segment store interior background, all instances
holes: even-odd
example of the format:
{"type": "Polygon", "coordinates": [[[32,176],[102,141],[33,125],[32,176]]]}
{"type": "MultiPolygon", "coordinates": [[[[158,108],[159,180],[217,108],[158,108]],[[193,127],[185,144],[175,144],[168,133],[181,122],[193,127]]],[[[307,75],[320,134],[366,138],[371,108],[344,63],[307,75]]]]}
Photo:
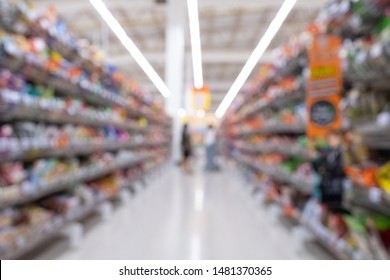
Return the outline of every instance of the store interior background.
{"type": "MultiPolygon", "coordinates": [[[[114,194],[76,218],[59,226],[42,226],[38,221],[33,231],[27,227],[15,229],[20,213],[12,210],[24,206],[24,201],[42,208],[41,198],[69,191],[68,186],[47,192],[33,200],[25,197],[0,203],[0,258],[47,259],[390,259],[390,205],[388,151],[390,146],[389,85],[386,80],[390,75],[387,65],[390,60],[390,2],[386,0],[327,1],[298,0],[250,75],[223,119],[216,117],[216,111],[284,1],[280,0],[265,1],[233,0],[216,1],[198,0],[203,79],[210,92],[210,106],[204,109],[194,108],[193,95],[194,79],[192,50],[187,5],[185,0],[105,0],[105,4],[169,89],[171,95],[166,99],[88,1],[32,0],[36,14],[47,14],[53,6],[59,19],[78,40],[79,48],[94,45],[105,63],[133,82],[131,91],[142,97],[132,105],[135,111],[145,109],[144,113],[125,116],[123,125],[141,126],[144,130],[134,132],[139,142],[156,141],[167,145],[128,148],[138,156],[151,155],[155,161],[127,167],[125,174],[117,174],[122,168],[112,168],[122,189],[115,189],[114,194]],[[305,116],[303,78],[307,73],[307,53],[302,55],[303,43],[312,32],[316,20],[327,21],[334,33],[341,33],[344,47],[343,68],[347,69],[348,89],[343,90],[344,101],[340,103],[347,123],[357,123],[362,119],[372,120],[359,131],[358,125],[353,129],[364,135],[369,143],[370,159],[365,163],[351,168],[348,205],[353,211],[351,220],[341,215],[331,215],[316,205],[304,208],[311,203],[311,173],[307,164],[305,130],[300,125],[305,116]],[[204,172],[204,134],[209,124],[215,125],[219,132],[219,172],[204,172]],[[187,174],[179,168],[181,131],[184,123],[189,123],[195,152],[193,159],[194,174],[187,174]],[[267,75],[278,76],[274,93],[264,99],[273,111],[262,111],[262,85],[267,83],[267,75]],[[260,119],[273,120],[267,133],[259,132],[260,119]],[[373,177],[380,172],[383,181],[364,186],[373,177]],[[357,102],[361,108],[347,112],[348,102],[357,102]],[[277,65],[275,73],[269,70],[268,65],[277,65]],[[276,95],[282,102],[271,103],[276,95]],[[377,227],[370,228],[371,217],[377,227]],[[364,93],[376,96],[364,99],[364,93]],[[268,136],[268,147],[264,145],[268,136]]],[[[49,204],[57,215],[75,203],[59,199],[61,206],[49,204]]],[[[90,187],[99,193],[105,184],[89,180],[90,187]]],[[[34,122],[59,124],[50,116],[45,120],[29,117],[34,122]]],[[[31,155],[3,162],[31,162],[31,155]]],[[[100,109],[100,103],[83,97],[89,105],[100,109]]],[[[114,154],[122,148],[110,149],[104,152],[114,154]]],[[[14,121],[2,118],[2,126],[14,121]]],[[[6,189],[8,185],[2,181],[0,187],[6,189]]],[[[96,156],[97,161],[109,159],[96,156]]],[[[129,142],[136,141],[130,134],[129,142]]],[[[73,151],[75,159],[81,156],[73,151]]]]}

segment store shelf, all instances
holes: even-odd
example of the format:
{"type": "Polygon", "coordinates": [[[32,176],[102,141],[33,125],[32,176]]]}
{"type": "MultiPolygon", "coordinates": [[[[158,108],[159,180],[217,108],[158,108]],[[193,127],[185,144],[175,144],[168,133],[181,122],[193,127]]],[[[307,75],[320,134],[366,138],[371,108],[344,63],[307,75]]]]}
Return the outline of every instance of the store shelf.
{"type": "Polygon", "coordinates": [[[166,128],[170,127],[170,122],[166,120],[157,118],[152,116],[153,114],[152,112],[138,111],[137,113],[133,113],[133,116],[140,117],[147,119],[150,123],[155,124],[157,124],[165,127],[166,128]]]}
{"type": "Polygon", "coordinates": [[[361,133],[365,135],[379,136],[383,135],[386,136],[390,136],[390,125],[384,126],[379,125],[377,122],[373,121],[369,122],[367,122],[363,124],[359,124],[354,126],[354,129],[361,133]]]}
{"type": "Polygon", "coordinates": [[[278,153],[286,155],[298,157],[304,159],[309,159],[309,156],[307,150],[299,144],[293,145],[284,146],[280,145],[258,144],[248,144],[247,146],[243,145],[236,145],[236,148],[244,152],[255,154],[270,153],[278,153]]]}
{"type": "Polygon", "coordinates": [[[294,77],[299,75],[307,64],[307,55],[304,49],[296,55],[290,58],[280,67],[279,68],[276,75],[274,75],[280,79],[288,77],[294,77]]]}
{"type": "Polygon", "coordinates": [[[367,122],[360,122],[360,124],[353,125],[353,129],[361,134],[363,137],[364,142],[368,147],[376,149],[390,149],[390,125],[380,125],[375,121],[371,121],[367,122]]]}
{"type": "MultiPolygon", "coordinates": [[[[348,244],[346,240],[339,238],[332,232],[327,228],[318,222],[309,221],[302,216],[302,212],[298,212],[297,217],[287,217],[290,219],[299,224],[303,226],[312,233],[316,240],[322,247],[328,251],[337,259],[345,260],[352,259],[356,260],[365,259],[365,257],[360,251],[353,248],[348,244]]],[[[279,199],[270,201],[270,203],[276,204],[283,209],[283,202],[279,199]]],[[[265,191],[263,188],[259,187],[259,191],[263,192],[265,191]]],[[[257,179],[254,183],[258,184],[257,179]]],[[[259,170],[263,172],[263,169],[259,170]]]]}
{"type": "MultiPolygon", "coordinates": [[[[116,199],[116,196],[113,197],[98,195],[95,200],[87,204],[78,206],[76,210],[75,208],[70,215],[64,216],[57,215],[53,217],[49,223],[43,224],[36,227],[29,228],[27,233],[21,238],[16,239],[9,245],[7,250],[0,252],[0,259],[18,259],[35,248],[59,234],[67,226],[71,224],[82,220],[90,215],[98,209],[102,203],[106,201],[116,199]]],[[[141,179],[144,175],[155,171],[160,166],[161,162],[151,169],[136,177],[123,183],[118,189],[126,189],[136,181],[141,179]]]]}
{"type": "Polygon", "coordinates": [[[0,64],[3,81],[0,91],[0,123],[4,132],[0,140],[0,163],[4,174],[15,171],[15,176],[10,180],[4,176],[0,190],[0,210],[7,220],[1,236],[0,259],[15,259],[21,257],[49,239],[67,230],[92,213],[98,211],[100,206],[108,206],[113,199],[125,198],[122,192],[113,196],[105,195],[115,190],[125,189],[167,160],[171,130],[171,119],[165,114],[162,99],[141,90],[135,82],[124,76],[112,65],[105,64],[100,50],[83,39],[75,38],[53,10],[39,15],[25,3],[2,1],[0,27],[3,31],[0,41],[0,64]],[[59,206],[66,199],[67,214],[59,215],[64,209],[59,206]],[[110,182],[102,182],[109,175],[110,182]],[[23,215],[23,222],[18,221],[23,215]],[[124,142],[125,137],[131,139],[124,142]]]}
{"type": "Polygon", "coordinates": [[[306,127],[302,124],[288,124],[276,122],[274,122],[266,125],[260,128],[246,128],[242,129],[234,134],[234,137],[241,137],[254,135],[265,134],[305,134],[306,130],[306,127]]]}
{"type": "Polygon", "coordinates": [[[317,241],[336,258],[342,260],[361,260],[366,258],[360,251],[354,249],[348,244],[346,240],[337,237],[335,233],[332,232],[327,228],[318,222],[314,222],[305,220],[300,218],[300,223],[306,227],[316,238],[317,241]]]}
{"type": "Polygon", "coordinates": [[[118,95],[104,89],[85,80],[71,79],[68,74],[59,70],[56,72],[49,72],[45,67],[46,61],[31,54],[22,55],[20,56],[12,54],[5,49],[4,51],[7,55],[1,62],[2,66],[24,75],[29,79],[39,83],[43,83],[51,86],[61,93],[70,96],[70,97],[82,99],[96,105],[105,106],[115,106],[128,107],[126,99],[118,95]]]}
{"type": "Polygon", "coordinates": [[[21,258],[24,255],[31,251],[35,248],[59,234],[65,227],[73,222],[79,221],[92,214],[107,198],[103,199],[101,198],[87,205],[84,205],[77,210],[77,215],[73,215],[73,217],[69,217],[55,216],[50,223],[48,223],[29,229],[27,234],[22,238],[24,239],[15,240],[14,244],[10,245],[10,249],[2,254],[0,252],[0,258],[9,260],[21,258]]]}
{"type": "MultiPolygon", "coordinates": [[[[280,209],[281,217],[288,221],[293,222],[291,223],[295,224],[299,223],[299,219],[301,214],[300,210],[294,207],[295,213],[294,215],[288,214],[284,210],[287,205],[284,203],[282,198],[280,197],[278,197],[273,199],[268,199],[266,198],[264,202],[267,204],[271,205],[275,205],[280,209]]],[[[258,191],[264,194],[267,193],[265,192],[267,191],[260,187],[259,189],[258,187],[258,191]]]]}
{"type": "Polygon", "coordinates": [[[295,91],[281,95],[274,99],[268,101],[258,100],[257,96],[262,93],[266,92],[269,86],[276,84],[281,80],[288,77],[296,77],[301,74],[306,64],[307,56],[304,50],[301,50],[297,55],[287,58],[284,64],[276,69],[275,73],[265,78],[263,82],[259,85],[257,89],[246,95],[241,101],[241,102],[234,112],[240,111],[244,113],[232,121],[232,124],[236,124],[248,118],[265,109],[276,108],[295,102],[303,101],[305,94],[304,83],[295,91]]]}
{"type": "MultiPolygon", "coordinates": [[[[315,237],[317,242],[328,251],[337,259],[345,260],[350,259],[365,259],[364,255],[360,251],[356,250],[349,246],[347,242],[343,239],[337,238],[337,236],[328,229],[319,223],[310,222],[301,217],[302,212],[298,212],[296,217],[282,215],[291,220],[295,223],[301,224],[311,232],[315,237]]],[[[275,204],[283,210],[283,202],[279,199],[269,201],[269,203],[275,204]]],[[[259,186],[259,191],[264,193],[266,191],[259,186]]]]}
{"type": "Polygon", "coordinates": [[[367,77],[367,75],[363,75],[366,73],[357,72],[356,70],[348,69],[348,70],[344,72],[345,79],[349,82],[358,85],[359,87],[372,89],[376,91],[389,91],[390,89],[390,84],[389,80],[390,76],[390,70],[388,74],[381,75],[377,75],[373,72],[370,77],[367,77]]]}
{"type": "Polygon", "coordinates": [[[322,9],[322,13],[327,20],[323,23],[332,27],[328,32],[329,33],[353,40],[362,37],[366,37],[373,34],[382,14],[384,14],[388,3],[387,1],[332,1],[327,6],[322,9]]]}
{"type": "MultiPolygon", "coordinates": [[[[66,39],[76,42],[76,38],[64,37],[58,34],[56,34],[56,30],[53,26],[45,24],[37,24],[37,17],[30,13],[30,8],[27,3],[22,2],[18,2],[15,6],[18,12],[18,16],[23,18],[26,22],[27,28],[23,31],[14,27],[16,26],[1,26],[6,30],[14,34],[21,35],[28,37],[32,36],[37,37],[46,38],[49,43],[50,49],[59,53],[68,60],[73,61],[77,61],[79,66],[91,72],[97,69],[102,70],[103,67],[95,62],[91,59],[84,56],[79,52],[75,45],[73,46],[69,45],[66,41],[66,39]]],[[[4,11],[6,14],[7,10],[4,11]]]]}
{"type": "Polygon", "coordinates": [[[269,107],[273,109],[279,109],[289,105],[298,103],[303,102],[306,96],[306,94],[303,88],[301,88],[297,90],[292,92],[286,93],[286,95],[281,95],[276,98],[270,103],[269,107]]]}
{"type": "Polygon", "coordinates": [[[303,102],[305,97],[305,93],[303,89],[301,89],[296,91],[287,93],[285,95],[281,95],[271,100],[267,101],[261,100],[256,102],[246,111],[239,118],[234,121],[234,124],[241,122],[246,119],[253,117],[257,114],[264,110],[275,109],[281,108],[281,107],[300,102],[303,102]]]}
{"type": "Polygon", "coordinates": [[[38,121],[47,123],[66,124],[73,124],[90,126],[95,127],[101,127],[112,126],[116,128],[132,132],[137,131],[144,131],[145,129],[135,125],[120,121],[108,120],[103,116],[99,117],[95,116],[94,117],[76,113],[71,114],[65,110],[57,110],[53,109],[54,106],[49,107],[49,102],[44,99],[32,97],[7,90],[2,90],[0,93],[0,121],[6,121],[23,120],[38,121]]]}
{"type": "Polygon", "coordinates": [[[79,168],[72,172],[59,176],[54,179],[47,181],[42,181],[34,185],[34,192],[29,192],[25,190],[31,189],[32,186],[27,184],[17,185],[10,186],[2,189],[0,193],[0,210],[10,206],[25,204],[39,199],[53,193],[66,189],[80,183],[103,177],[117,170],[123,169],[141,162],[153,157],[152,155],[145,155],[134,158],[117,159],[116,161],[109,164],[104,163],[100,163],[79,168]]]}
{"type": "Polygon", "coordinates": [[[270,176],[278,182],[287,184],[293,187],[304,194],[311,195],[312,191],[312,187],[310,183],[303,180],[292,174],[288,171],[279,166],[266,164],[263,164],[259,162],[256,163],[248,159],[237,156],[235,156],[234,159],[239,162],[250,166],[255,169],[264,173],[270,176]]]}
{"type": "MultiPolygon", "coordinates": [[[[128,98],[119,95],[93,84],[86,80],[70,78],[69,74],[60,70],[57,72],[50,72],[45,68],[46,61],[31,54],[16,54],[6,48],[2,48],[5,56],[0,63],[4,67],[16,72],[20,73],[32,81],[49,85],[56,89],[59,93],[73,98],[82,99],[96,105],[103,106],[118,106],[125,109],[134,116],[144,117],[152,122],[164,125],[169,125],[169,120],[166,116],[154,117],[154,112],[149,109],[151,103],[150,98],[134,91],[131,97],[140,101],[144,106],[140,107],[136,107],[129,104],[128,98]]],[[[81,55],[76,48],[69,46],[49,28],[37,25],[32,23],[35,29],[29,30],[25,36],[36,36],[46,38],[49,44],[49,48],[54,51],[59,52],[66,60],[71,61],[76,65],[90,72],[99,69],[103,76],[107,74],[104,67],[81,55]]]]}
{"type": "Polygon", "coordinates": [[[68,74],[60,71],[49,73],[44,66],[46,62],[42,59],[29,54],[20,57],[6,52],[8,56],[2,59],[0,63],[1,66],[22,74],[29,79],[39,83],[43,83],[52,87],[62,94],[73,98],[85,100],[86,101],[99,106],[117,106],[126,109],[130,114],[137,115],[141,115],[149,119],[153,119],[151,116],[151,112],[143,112],[139,111],[139,108],[135,108],[123,97],[110,91],[93,84],[86,80],[75,79],[71,79],[68,74]]]}
{"type": "Polygon", "coordinates": [[[374,212],[382,214],[390,217],[390,195],[380,189],[376,187],[365,187],[354,185],[350,190],[348,194],[348,199],[351,204],[370,211],[370,212],[374,212]]]}
{"type": "Polygon", "coordinates": [[[42,143],[37,139],[14,139],[12,142],[9,138],[4,141],[0,141],[0,155],[1,153],[0,163],[8,162],[18,160],[28,161],[40,158],[55,157],[72,157],[107,151],[117,151],[123,149],[131,149],[151,147],[160,147],[169,144],[165,141],[155,142],[131,142],[134,140],[126,141],[118,141],[114,140],[110,141],[96,141],[90,140],[77,143],[76,141],[70,141],[70,145],[66,147],[58,147],[57,145],[48,143],[42,143]]]}
{"type": "Polygon", "coordinates": [[[65,219],[61,217],[55,217],[51,222],[46,224],[30,228],[23,238],[19,238],[19,240],[15,240],[10,244],[5,252],[0,252],[0,258],[3,260],[10,260],[19,258],[35,248],[46,241],[49,240],[59,233],[65,226],[67,224],[65,219]]]}
{"type": "Polygon", "coordinates": [[[382,137],[364,137],[364,142],[369,148],[379,150],[377,149],[386,150],[390,150],[390,135],[385,135],[382,137]]]}
{"type": "Polygon", "coordinates": [[[118,122],[101,119],[89,119],[85,116],[76,114],[72,115],[66,112],[57,111],[51,110],[39,109],[35,109],[29,106],[17,105],[7,112],[7,114],[1,114],[0,120],[4,122],[19,121],[34,121],[46,123],[59,124],[68,124],[81,125],[93,127],[98,128],[110,127],[114,127],[118,129],[127,131],[132,132],[141,132],[146,130],[135,125],[134,125],[123,122],[118,122]]]}
{"type": "MultiPolygon", "coordinates": [[[[328,210],[315,201],[311,209],[311,199],[306,199],[314,194],[310,182],[312,170],[308,154],[303,147],[293,144],[301,142],[300,135],[306,134],[306,123],[293,125],[280,123],[284,112],[289,117],[294,114],[299,121],[303,107],[295,105],[299,102],[305,103],[306,88],[302,85],[294,94],[284,94],[279,90],[286,87],[286,77],[295,77],[295,82],[306,80],[307,76],[318,70],[312,78],[317,78],[323,81],[322,87],[331,87],[329,78],[337,78],[337,73],[330,73],[337,67],[336,63],[323,68],[309,65],[308,56],[310,51],[310,61],[321,60],[321,52],[307,47],[318,38],[317,34],[336,35],[340,40],[340,65],[342,69],[341,97],[344,105],[340,107],[344,114],[343,125],[339,132],[350,132],[346,141],[341,143],[348,151],[349,145],[361,152],[351,156],[362,165],[374,163],[384,170],[390,148],[390,127],[387,113],[390,88],[389,77],[390,50],[388,13],[389,1],[332,1],[326,7],[321,9],[319,17],[309,25],[305,32],[273,52],[276,57],[268,66],[260,69],[259,74],[251,83],[249,92],[243,91],[242,97],[235,105],[237,109],[228,112],[222,127],[225,153],[237,162],[238,169],[245,170],[245,178],[255,179],[264,184],[264,188],[259,190],[264,191],[278,204],[280,190],[286,197],[293,198],[291,193],[300,194],[298,200],[306,205],[299,222],[312,233],[317,241],[338,259],[362,259],[383,258],[379,252],[378,256],[371,251],[387,251],[389,243],[385,236],[389,229],[386,225],[377,226],[378,235],[370,224],[359,224],[359,231],[350,225],[347,233],[340,238],[337,231],[332,231],[333,227],[328,227],[329,217],[322,221],[328,210]],[[308,173],[307,180],[301,181],[293,176],[301,172],[288,172],[280,162],[287,157],[282,155],[301,157],[306,162],[297,169],[308,173]],[[282,189],[285,185],[299,189],[300,193],[282,189]],[[359,234],[367,230],[367,241],[359,234]],[[312,211],[305,219],[305,210],[312,211]],[[369,244],[374,237],[378,243],[369,244]],[[368,155],[360,151],[367,148],[368,155]],[[358,115],[365,119],[355,120],[358,115]],[[270,99],[280,94],[276,99],[270,99]]],[[[352,211],[350,216],[357,219],[361,212],[372,218],[378,215],[390,218],[390,195],[383,188],[353,185],[345,193],[345,203],[352,211]]],[[[349,222],[344,214],[334,214],[343,222],[349,222]]],[[[361,172],[360,176],[371,174],[367,171],[361,172]]],[[[318,45],[323,43],[319,38],[318,45]]],[[[248,186],[254,186],[250,181],[248,186]]],[[[333,178],[322,178],[329,180],[333,178]]]]}

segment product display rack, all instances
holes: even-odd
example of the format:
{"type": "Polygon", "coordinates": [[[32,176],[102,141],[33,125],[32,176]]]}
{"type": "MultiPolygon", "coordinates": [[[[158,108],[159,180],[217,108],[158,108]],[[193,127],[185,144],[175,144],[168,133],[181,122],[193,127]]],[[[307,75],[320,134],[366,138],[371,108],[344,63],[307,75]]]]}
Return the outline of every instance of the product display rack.
{"type": "MultiPolygon", "coordinates": [[[[332,2],[322,10],[314,26],[310,25],[304,35],[287,46],[287,54],[282,53],[285,47],[275,52],[277,56],[274,64],[262,66],[261,77],[237,99],[228,111],[222,123],[223,145],[224,154],[239,165],[245,167],[245,174],[250,173],[249,180],[258,186],[257,190],[267,195],[268,188],[277,193],[273,201],[279,205],[286,186],[308,195],[305,204],[297,207],[297,220],[315,236],[320,244],[339,259],[390,259],[390,250],[387,237],[389,229],[390,211],[390,195],[386,179],[387,165],[383,165],[389,158],[389,130],[388,101],[386,97],[390,90],[388,64],[390,60],[389,43],[389,3],[385,1],[360,0],[356,1],[341,0],[332,2]],[[307,36],[311,31],[324,34],[339,35],[344,40],[342,54],[345,89],[343,95],[344,122],[342,131],[351,131],[362,139],[361,143],[370,150],[370,162],[380,157],[376,180],[382,178],[380,182],[367,181],[373,165],[378,167],[378,163],[366,163],[362,167],[353,165],[348,167],[349,186],[346,190],[345,203],[352,213],[346,220],[350,232],[342,237],[317,218],[304,219],[305,210],[315,207],[309,203],[316,178],[310,178],[310,159],[303,136],[306,134],[306,115],[301,115],[300,110],[305,107],[305,82],[308,65],[306,49],[310,41],[307,36]],[[363,218],[378,221],[377,228],[373,231],[367,224],[357,227],[356,224],[363,223],[363,218]],[[356,96],[367,98],[360,104],[372,104],[362,108],[356,108],[356,96]],[[373,104],[372,92],[379,96],[377,104],[373,104]],[[286,80],[296,80],[294,85],[286,84],[286,80]],[[293,181],[294,176],[300,177],[301,181],[293,181]],[[294,173],[289,173],[289,168],[295,168],[294,173]],[[359,24],[355,18],[360,18],[359,24]],[[378,240],[380,234],[382,241],[378,240]]],[[[289,190],[290,200],[294,201],[289,190]]]]}
{"type": "MultiPolygon", "coordinates": [[[[96,198],[96,200],[89,203],[89,204],[80,206],[75,212],[75,214],[66,217],[60,216],[55,217],[48,223],[39,227],[30,229],[24,241],[16,240],[14,244],[10,244],[11,249],[0,255],[1,259],[17,259],[22,257],[27,253],[36,248],[41,244],[60,234],[65,228],[73,223],[77,223],[97,211],[102,204],[106,202],[118,198],[114,197],[105,196],[96,198]]],[[[137,180],[142,178],[144,176],[140,176],[126,183],[121,188],[122,190],[134,185],[137,180]]],[[[147,172],[156,172],[153,169],[147,172]]]]}
{"type": "Polygon", "coordinates": [[[276,145],[272,143],[256,144],[248,145],[244,143],[237,143],[236,148],[237,146],[237,149],[247,153],[255,154],[278,153],[293,156],[299,157],[304,159],[308,159],[310,157],[309,156],[306,149],[301,145],[297,144],[288,146],[284,146],[276,145]]]}
{"type": "Polygon", "coordinates": [[[50,123],[65,124],[69,123],[72,124],[84,125],[96,127],[101,127],[112,126],[118,129],[128,130],[129,132],[140,131],[144,131],[144,129],[136,125],[130,123],[126,123],[121,121],[107,120],[105,116],[97,117],[85,116],[75,113],[70,113],[60,107],[56,106],[56,99],[51,105],[43,99],[36,98],[32,98],[28,96],[17,96],[18,93],[7,90],[1,92],[2,107],[4,105],[3,113],[0,120],[8,122],[20,120],[24,120],[44,122],[50,123]]]}
{"type": "Polygon", "coordinates": [[[43,145],[38,143],[34,145],[36,143],[35,139],[12,139],[12,140],[0,143],[2,154],[5,156],[0,159],[1,163],[19,160],[29,161],[40,158],[59,157],[73,157],[79,155],[87,155],[89,154],[107,151],[117,151],[123,149],[133,149],[147,147],[159,147],[168,145],[168,142],[148,142],[130,143],[126,141],[116,141],[112,140],[103,142],[99,141],[94,142],[92,141],[76,143],[77,141],[73,142],[69,147],[59,149],[59,148],[52,144],[43,145]]]}
{"type": "MultiPolygon", "coordinates": [[[[290,207],[290,205],[286,205],[283,199],[275,197],[263,197],[261,202],[276,205],[280,208],[281,216],[292,220],[294,224],[301,225],[313,235],[321,246],[327,250],[335,258],[345,260],[351,259],[356,260],[367,259],[360,251],[349,246],[346,240],[338,238],[335,234],[320,223],[315,223],[313,220],[305,219],[304,215],[302,210],[296,209],[293,212],[289,211],[284,211],[285,207],[290,207]]],[[[249,164],[251,167],[249,170],[244,168],[240,171],[245,174],[251,185],[254,184],[254,189],[252,194],[255,198],[258,193],[265,194],[267,189],[257,179],[254,172],[257,168],[253,168],[253,165],[249,164]]],[[[242,164],[242,162],[236,159],[233,161],[239,164],[238,168],[245,166],[246,163],[242,164]]],[[[293,184],[287,180],[281,180],[289,185],[293,187],[293,184]]],[[[301,185],[295,185],[301,192],[302,190],[301,185]]],[[[307,188],[304,192],[305,193],[311,192],[307,188]]],[[[264,172],[261,168],[260,172],[264,172]]]]}
{"type": "Polygon", "coordinates": [[[37,16],[23,3],[15,4],[1,0],[0,5],[0,119],[0,259],[18,259],[41,244],[92,214],[111,201],[120,197],[123,190],[135,191],[134,187],[153,171],[159,170],[169,156],[171,137],[171,121],[164,111],[163,105],[159,97],[148,94],[114,68],[107,66],[97,54],[96,48],[78,44],[76,39],[62,26],[60,21],[49,14],[37,16]]]}
{"type": "Polygon", "coordinates": [[[311,186],[309,182],[305,182],[289,173],[289,172],[278,166],[260,163],[253,160],[237,156],[234,159],[242,164],[248,165],[256,170],[266,174],[273,178],[273,179],[282,183],[285,183],[294,188],[305,194],[311,194],[311,186]]]}
{"type": "Polygon", "coordinates": [[[55,193],[75,185],[82,182],[89,181],[103,177],[115,171],[129,167],[138,163],[143,162],[150,158],[150,156],[145,156],[133,159],[121,159],[108,165],[106,164],[102,164],[95,166],[88,166],[78,169],[73,172],[68,173],[49,181],[37,182],[37,186],[33,189],[39,189],[36,193],[20,195],[22,197],[15,200],[6,199],[9,197],[8,193],[15,194],[21,193],[25,185],[16,185],[9,187],[1,193],[3,198],[0,201],[0,208],[6,208],[15,205],[20,205],[29,203],[35,201],[52,193],[55,193]]]}
{"type": "Polygon", "coordinates": [[[357,207],[362,207],[363,209],[367,209],[374,212],[384,214],[382,215],[390,216],[390,195],[382,190],[375,188],[369,188],[362,186],[355,185],[350,190],[347,198],[349,202],[353,205],[357,207]]]}
{"type": "Polygon", "coordinates": [[[303,124],[297,124],[291,125],[278,122],[274,122],[267,124],[260,128],[254,129],[246,128],[239,130],[235,133],[234,132],[233,137],[238,137],[249,136],[259,134],[305,134],[305,125],[303,124]]]}
{"type": "Polygon", "coordinates": [[[361,260],[365,258],[360,251],[352,249],[345,240],[338,238],[335,234],[319,223],[313,223],[311,224],[301,220],[300,223],[302,224],[316,237],[317,241],[337,259],[344,260],[361,260]]]}

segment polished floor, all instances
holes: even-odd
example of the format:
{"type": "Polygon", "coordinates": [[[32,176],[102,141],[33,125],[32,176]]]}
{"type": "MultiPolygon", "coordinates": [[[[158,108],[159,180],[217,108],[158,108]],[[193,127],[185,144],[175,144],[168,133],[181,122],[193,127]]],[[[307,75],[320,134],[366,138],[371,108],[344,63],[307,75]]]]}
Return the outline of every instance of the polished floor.
{"type": "Polygon", "coordinates": [[[71,249],[67,246],[60,246],[58,241],[38,250],[28,258],[45,259],[185,259],[331,259],[329,255],[319,247],[312,245],[299,250],[295,249],[291,226],[274,220],[268,208],[260,206],[251,195],[243,180],[239,179],[234,169],[225,163],[220,173],[205,173],[198,162],[192,175],[183,174],[177,166],[166,167],[160,174],[149,181],[146,188],[140,191],[128,201],[118,206],[106,221],[101,220],[88,226],[80,246],[71,249]]]}

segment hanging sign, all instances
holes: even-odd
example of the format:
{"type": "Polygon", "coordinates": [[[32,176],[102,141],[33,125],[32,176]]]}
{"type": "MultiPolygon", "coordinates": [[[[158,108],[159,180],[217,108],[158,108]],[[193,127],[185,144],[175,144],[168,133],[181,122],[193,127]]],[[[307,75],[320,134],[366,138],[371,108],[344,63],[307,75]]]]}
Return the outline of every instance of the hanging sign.
{"type": "Polygon", "coordinates": [[[342,124],[342,118],[341,111],[339,107],[341,97],[340,97],[343,85],[342,78],[341,61],[339,57],[339,52],[341,45],[341,39],[336,36],[325,36],[321,35],[314,38],[311,48],[309,50],[309,61],[310,75],[308,79],[307,94],[307,102],[308,124],[307,131],[308,137],[318,137],[325,136],[329,131],[341,129],[342,124]]]}
{"type": "Polygon", "coordinates": [[[192,99],[193,109],[196,110],[202,110],[206,111],[210,108],[211,98],[210,92],[208,87],[206,86],[200,89],[194,88],[193,87],[192,94],[192,99]]]}

